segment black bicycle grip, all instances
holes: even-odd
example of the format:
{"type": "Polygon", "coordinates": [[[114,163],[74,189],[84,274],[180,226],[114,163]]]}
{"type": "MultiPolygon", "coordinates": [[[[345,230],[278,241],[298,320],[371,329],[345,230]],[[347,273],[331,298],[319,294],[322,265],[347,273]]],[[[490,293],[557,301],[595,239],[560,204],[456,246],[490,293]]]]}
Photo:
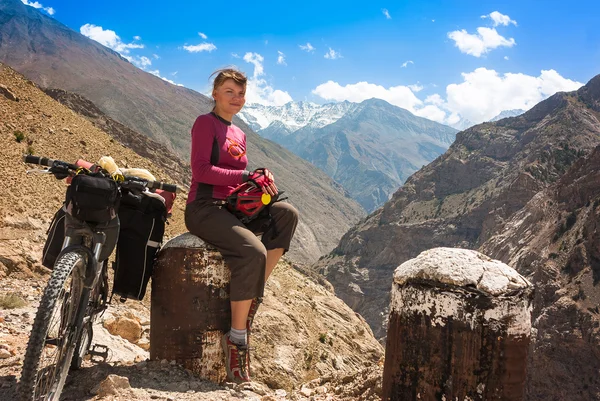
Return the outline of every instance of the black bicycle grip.
{"type": "Polygon", "coordinates": [[[52,167],[55,160],[43,157],[36,156],[32,155],[23,155],[23,161],[26,163],[41,165],[49,167],[52,167]]]}
{"type": "Polygon", "coordinates": [[[152,189],[161,189],[166,191],[175,193],[179,191],[179,187],[178,186],[174,184],[170,184],[157,181],[149,181],[148,183],[148,187],[152,189]]]}

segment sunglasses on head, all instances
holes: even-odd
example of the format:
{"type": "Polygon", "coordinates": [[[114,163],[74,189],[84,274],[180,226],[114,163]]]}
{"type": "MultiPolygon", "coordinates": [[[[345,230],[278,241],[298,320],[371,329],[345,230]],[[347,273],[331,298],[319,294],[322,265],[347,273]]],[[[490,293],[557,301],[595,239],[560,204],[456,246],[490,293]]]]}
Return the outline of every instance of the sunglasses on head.
{"type": "Polygon", "coordinates": [[[231,139],[227,138],[229,142],[228,149],[227,149],[229,154],[233,157],[238,159],[242,157],[246,154],[246,150],[238,143],[235,141],[231,139]]]}

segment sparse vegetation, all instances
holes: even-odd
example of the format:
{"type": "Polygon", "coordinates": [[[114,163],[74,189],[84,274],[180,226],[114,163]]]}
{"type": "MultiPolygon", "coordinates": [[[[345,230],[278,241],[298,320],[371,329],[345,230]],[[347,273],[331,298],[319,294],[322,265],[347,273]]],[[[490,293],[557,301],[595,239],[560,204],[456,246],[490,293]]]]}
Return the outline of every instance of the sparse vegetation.
{"type": "Polygon", "coordinates": [[[321,343],[325,343],[327,339],[327,334],[325,333],[320,333],[319,336],[319,340],[321,343]]]}
{"type": "Polygon", "coordinates": [[[16,293],[9,293],[5,295],[0,295],[0,309],[14,309],[24,307],[27,303],[21,296],[16,293]]]}
{"type": "Polygon", "coordinates": [[[566,220],[565,226],[567,231],[571,228],[573,227],[577,220],[577,215],[574,211],[570,213],[566,220]]]}
{"type": "Polygon", "coordinates": [[[13,132],[15,133],[14,134],[16,142],[20,143],[25,139],[25,135],[22,131],[17,130],[13,132]]]}

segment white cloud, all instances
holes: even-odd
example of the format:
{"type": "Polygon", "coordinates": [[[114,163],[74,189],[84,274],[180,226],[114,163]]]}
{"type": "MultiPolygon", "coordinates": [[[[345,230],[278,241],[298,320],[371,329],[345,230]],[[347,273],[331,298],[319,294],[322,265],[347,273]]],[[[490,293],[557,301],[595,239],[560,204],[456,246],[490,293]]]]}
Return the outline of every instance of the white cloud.
{"type": "Polygon", "coordinates": [[[513,47],[516,43],[513,38],[507,39],[502,36],[493,28],[479,27],[477,30],[478,34],[470,34],[465,30],[449,32],[448,37],[456,42],[455,44],[463,54],[464,53],[478,57],[492,50],[501,46],[506,47],[513,47]]]}
{"type": "Polygon", "coordinates": [[[382,8],[382,12],[386,18],[387,19],[391,19],[391,18],[390,14],[388,10],[384,8],[383,10],[382,8]]]}
{"type": "Polygon", "coordinates": [[[489,70],[485,68],[479,68],[471,72],[462,74],[464,83],[448,85],[446,89],[447,98],[445,108],[452,113],[458,114],[474,123],[478,123],[489,120],[504,110],[515,109],[521,109],[528,110],[536,104],[557,92],[575,90],[582,86],[582,83],[564,78],[554,70],[542,70],[538,77],[526,75],[521,73],[507,73],[502,75],[493,70],[489,70]]]}
{"type": "Polygon", "coordinates": [[[50,15],[54,15],[55,14],[55,10],[51,7],[45,7],[40,3],[36,1],[32,2],[31,2],[27,0],[21,0],[23,4],[33,7],[37,9],[41,9],[45,11],[50,15]]]}
{"type": "Polygon", "coordinates": [[[262,76],[264,75],[264,66],[263,68],[264,57],[257,53],[248,52],[244,55],[243,59],[254,66],[252,77],[249,77],[247,85],[246,98],[248,103],[257,103],[265,105],[270,105],[279,106],[294,100],[287,92],[273,88],[262,76]]]}
{"type": "Polygon", "coordinates": [[[247,52],[244,56],[243,60],[254,65],[253,78],[256,79],[264,74],[264,66],[263,68],[264,57],[257,53],[247,52]]]}
{"type": "Polygon", "coordinates": [[[419,92],[424,88],[421,84],[420,86],[417,82],[417,84],[407,85],[413,92],[419,92]]]}
{"type": "Polygon", "coordinates": [[[402,68],[406,68],[408,65],[409,64],[413,64],[415,63],[411,60],[409,60],[405,61],[402,65],[402,68]]]}
{"type": "Polygon", "coordinates": [[[144,56],[124,56],[125,58],[131,62],[131,63],[144,70],[153,63],[151,61],[148,57],[144,56]]]}
{"type": "Polygon", "coordinates": [[[307,41],[306,45],[299,45],[300,49],[307,52],[314,52],[315,48],[308,42],[307,41]]]}
{"type": "Polygon", "coordinates": [[[240,58],[240,56],[236,53],[231,53],[231,56],[235,58],[240,58]]]}
{"type": "Polygon", "coordinates": [[[165,81],[177,86],[184,86],[181,84],[179,84],[167,78],[161,76],[159,70],[149,70],[151,71],[146,71],[160,78],[165,81]]]}
{"type": "Polygon", "coordinates": [[[151,55],[155,58],[153,59],[160,59],[160,56],[156,54],[151,55]]]}
{"type": "Polygon", "coordinates": [[[124,43],[114,31],[104,29],[100,26],[96,26],[88,23],[80,27],[80,33],[97,42],[116,51],[124,56],[129,54],[130,49],[135,49],[144,48],[144,44],[128,43],[124,43]]]}
{"type": "Polygon", "coordinates": [[[425,102],[426,103],[428,103],[439,106],[443,104],[445,102],[444,101],[439,94],[435,93],[437,94],[430,95],[426,97],[425,102]]]}
{"type": "Polygon", "coordinates": [[[205,42],[197,45],[184,45],[183,48],[189,52],[192,53],[196,53],[205,51],[210,52],[217,49],[217,48],[214,44],[205,42]]]}
{"type": "Polygon", "coordinates": [[[508,56],[504,56],[504,60],[509,60],[509,57],[508,56]]]}
{"type": "Polygon", "coordinates": [[[360,102],[373,97],[385,100],[392,104],[406,109],[416,115],[450,125],[458,123],[461,119],[470,121],[475,124],[487,121],[505,110],[516,109],[528,110],[539,102],[560,91],[572,91],[582,87],[582,83],[565,78],[554,70],[542,70],[539,76],[531,76],[520,73],[512,73],[500,74],[493,70],[479,68],[471,72],[462,74],[463,82],[447,85],[445,99],[438,93],[426,96],[425,101],[421,101],[408,86],[385,87],[365,82],[342,86],[336,82],[329,81],[316,87],[312,93],[326,100],[360,102]]]}
{"type": "Polygon", "coordinates": [[[435,21],[435,19],[430,20],[434,23],[435,21]]]}
{"type": "Polygon", "coordinates": [[[339,58],[343,58],[343,56],[338,52],[337,52],[331,48],[329,48],[329,50],[326,54],[325,52],[324,58],[334,60],[339,58]]]}
{"type": "Polygon", "coordinates": [[[513,25],[517,26],[517,22],[511,19],[508,15],[504,15],[497,11],[495,11],[487,15],[482,15],[481,18],[486,19],[484,18],[489,18],[493,20],[493,25],[496,26],[500,25],[507,26],[512,23],[513,25]]]}
{"type": "Polygon", "coordinates": [[[204,40],[206,40],[208,38],[207,35],[201,32],[198,32],[198,35],[204,40]]]}
{"type": "Polygon", "coordinates": [[[283,65],[287,65],[285,61],[285,54],[283,52],[279,51],[278,52],[277,64],[283,65]]]}
{"type": "Polygon", "coordinates": [[[139,35],[135,35],[137,36],[134,36],[134,40],[138,41],[142,39],[141,38],[139,35]]]}
{"type": "Polygon", "coordinates": [[[172,72],[170,75],[172,76],[176,76],[178,73],[178,71],[174,71],[176,72],[172,72]]]}
{"type": "Polygon", "coordinates": [[[412,111],[422,103],[407,86],[398,86],[386,88],[380,85],[373,84],[366,82],[360,82],[343,86],[331,80],[323,84],[318,85],[312,92],[314,94],[326,100],[341,101],[347,100],[353,102],[361,102],[368,99],[375,98],[383,99],[392,104],[412,111]]]}

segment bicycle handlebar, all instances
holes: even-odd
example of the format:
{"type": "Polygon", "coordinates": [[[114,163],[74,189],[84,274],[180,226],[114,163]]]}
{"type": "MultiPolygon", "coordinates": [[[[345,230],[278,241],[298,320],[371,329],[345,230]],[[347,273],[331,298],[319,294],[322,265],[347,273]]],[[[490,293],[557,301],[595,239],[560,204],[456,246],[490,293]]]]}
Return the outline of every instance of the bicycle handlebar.
{"type": "Polygon", "coordinates": [[[34,164],[50,167],[54,167],[58,165],[64,166],[68,168],[73,170],[78,169],[76,165],[58,160],[42,157],[31,155],[23,155],[23,160],[25,163],[34,164]]]}
{"type": "MultiPolygon", "coordinates": [[[[50,167],[51,168],[59,166],[67,168],[74,171],[78,169],[78,166],[73,164],[58,160],[31,155],[23,155],[23,160],[25,163],[34,164],[50,167]]],[[[152,181],[136,177],[125,177],[125,181],[133,181],[137,182],[137,185],[151,189],[159,189],[170,192],[179,192],[180,188],[175,184],[171,184],[158,181],[152,181]]]]}

